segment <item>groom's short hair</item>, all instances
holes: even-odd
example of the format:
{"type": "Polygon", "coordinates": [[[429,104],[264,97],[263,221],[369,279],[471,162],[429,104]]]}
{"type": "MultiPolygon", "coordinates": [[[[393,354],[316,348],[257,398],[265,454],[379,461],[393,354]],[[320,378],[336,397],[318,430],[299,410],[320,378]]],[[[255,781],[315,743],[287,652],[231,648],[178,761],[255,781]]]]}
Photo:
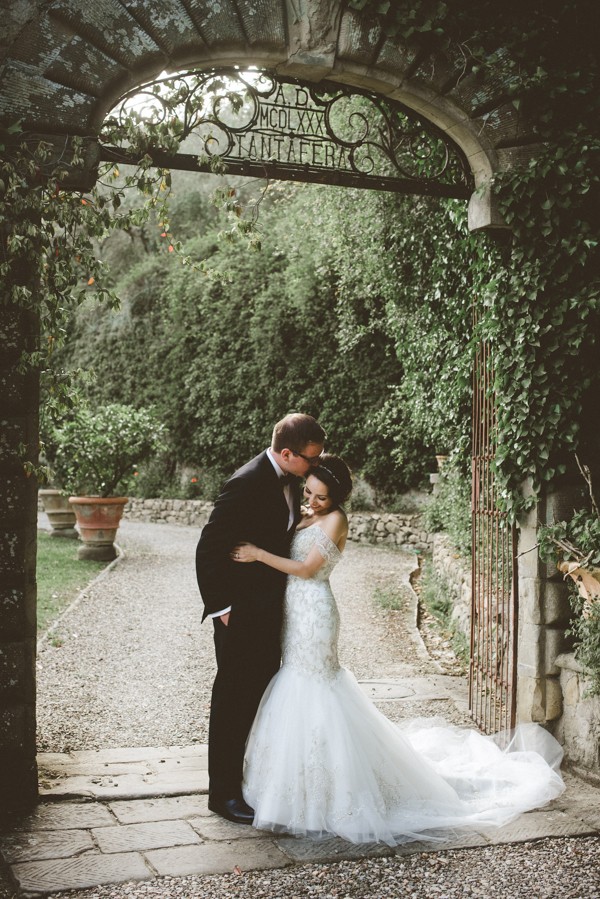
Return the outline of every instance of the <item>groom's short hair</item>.
{"type": "Polygon", "coordinates": [[[312,416],[301,413],[292,413],[287,415],[274,426],[271,446],[274,451],[279,452],[285,448],[297,451],[301,451],[308,443],[324,444],[327,435],[324,430],[312,416]]]}

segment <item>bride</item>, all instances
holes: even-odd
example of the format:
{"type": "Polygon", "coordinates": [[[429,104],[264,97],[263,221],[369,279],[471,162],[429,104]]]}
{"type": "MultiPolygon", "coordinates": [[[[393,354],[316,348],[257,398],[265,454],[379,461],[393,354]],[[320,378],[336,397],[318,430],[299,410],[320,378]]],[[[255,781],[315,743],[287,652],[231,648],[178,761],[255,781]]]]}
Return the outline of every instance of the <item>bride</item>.
{"type": "Polygon", "coordinates": [[[519,725],[506,748],[501,748],[503,735],[488,738],[468,728],[456,728],[436,719],[415,721],[402,728],[389,721],[364,694],[353,675],[338,663],[339,613],[329,583],[330,574],[342,557],[349,526],[342,505],[352,490],[351,474],[339,456],[323,454],[319,465],[307,477],[304,494],[310,508],[294,537],[289,560],[250,544],[237,545],[230,555],[237,561],[263,563],[289,575],[285,593],[282,666],[265,691],[247,742],[244,766],[244,799],[255,809],[255,828],[320,838],[334,834],[353,842],[384,842],[390,845],[417,839],[447,839],[449,828],[477,828],[505,824],[527,810],[544,805],[565,790],[558,770],[562,756],[561,746],[543,728],[533,724],[519,725]]]}

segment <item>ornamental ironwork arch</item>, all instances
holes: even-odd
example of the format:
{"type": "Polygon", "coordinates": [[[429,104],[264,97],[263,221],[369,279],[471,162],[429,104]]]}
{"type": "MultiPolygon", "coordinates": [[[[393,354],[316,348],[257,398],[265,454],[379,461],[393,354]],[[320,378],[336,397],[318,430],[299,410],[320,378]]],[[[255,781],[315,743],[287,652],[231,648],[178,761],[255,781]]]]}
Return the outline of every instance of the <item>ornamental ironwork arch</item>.
{"type": "MultiPolygon", "coordinates": [[[[246,71],[230,68],[207,72],[187,71],[145,84],[123,96],[108,120],[120,125],[132,114],[142,128],[145,121],[159,126],[175,119],[179,152],[154,146],[148,151],[157,166],[198,172],[224,169],[230,174],[358,187],[397,192],[468,199],[474,187],[468,162],[459,148],[441,130],[421,119],[402,104],[375,94],[330,83],[310,84],[264,71],[246,71]]],[[[101,159],[108,162],[129,160],[126,142],[119,146],[101,144],[101,159]]]]}

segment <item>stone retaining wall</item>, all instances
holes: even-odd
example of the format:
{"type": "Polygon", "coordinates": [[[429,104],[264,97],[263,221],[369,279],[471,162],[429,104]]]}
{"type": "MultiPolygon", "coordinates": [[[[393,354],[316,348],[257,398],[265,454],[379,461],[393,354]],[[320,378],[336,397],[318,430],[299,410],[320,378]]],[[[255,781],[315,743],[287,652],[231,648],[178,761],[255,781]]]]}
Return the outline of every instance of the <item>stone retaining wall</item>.
{"type": "MultiPolygon", "coordinates": [[[[424,528],[421,517],[417,514],[409,515],[386,513],[355,512],[349,514],[349,539],[357,542],[373,544],[384,544],[421,551],[429,551],[431,547],[431,537],[424,528]]],[[[206,524],[213,504],[198,500],[168,499],[142,499],[132,498],[125,508],[124,517],[130,520],[167,523],[201,527],[206,524]]]]}
{"type": "Polygon", "coordinates": [[[131,498],[124,510],[124,518],[132,520],[173,524],[202,527],[206,524],[213,507],[212,503],[199,500],[169,499],[155,498],[151,499],[131,498]]]}
{"type": "Polygon", "coordinates": [[[417,514],[407,515],[388,513],[362,512],[349,513],[349,539],[361,543],[393,545],[399,548],[423,551],[431,551],[431,535],[425,530],[421,516],[417,514]]]}
{"type": "Polygon", "coordinates": [[[453,609],[451,615],[452,620],[460,631],[470,640],[470,622],[472,591],[471,562],[458,554],[447,536],[442,533],[434,533],[432,537],[433,547],[432,564],[435,575],[446,583],[453,609]]]}
{"type": "Polygon", "coordinates": [[[585,695],[587,686],[581,665],[577,662],[573,653],[565,653],[558,656],[555,663],[560,670],[560,683],[563,701],[562,715],[554,724],[554,734],[564,748],[566,761],[579,773],[600,784],[600,696],[589,697],[585,695]]]}

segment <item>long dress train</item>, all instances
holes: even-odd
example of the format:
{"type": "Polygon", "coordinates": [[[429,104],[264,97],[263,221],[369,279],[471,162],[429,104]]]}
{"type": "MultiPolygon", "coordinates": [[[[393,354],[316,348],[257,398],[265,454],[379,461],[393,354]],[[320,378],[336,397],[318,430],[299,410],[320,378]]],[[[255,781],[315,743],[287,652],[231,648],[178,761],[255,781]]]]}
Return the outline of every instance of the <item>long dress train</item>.
{"type": "Polygon", "coordinates": [[[555,739],[538,725],[519,725],[507,747],[501,748],[501,740],[438,721],[417,720],[402,728],[390,722],[364,694],[353,675],[339,665],[337,650],[339,615],[328,577],[341,557],[339,549],[316,523],[297,532],[292,543],[292,558],[303,559],[316,544],[326,562],[311,580],[289,577],[285,598],[282,666],[265,691],[247,742],[244,771],[244,797],[255,810],[255,828],[321,838],[333,834],[354,842],[384,842],[392,845],[411,840],[448,838],[448,828],[480,828],[504,824],[527,810],[545,805],[565,789],[558,770],[563,752],[555,739]]]}

